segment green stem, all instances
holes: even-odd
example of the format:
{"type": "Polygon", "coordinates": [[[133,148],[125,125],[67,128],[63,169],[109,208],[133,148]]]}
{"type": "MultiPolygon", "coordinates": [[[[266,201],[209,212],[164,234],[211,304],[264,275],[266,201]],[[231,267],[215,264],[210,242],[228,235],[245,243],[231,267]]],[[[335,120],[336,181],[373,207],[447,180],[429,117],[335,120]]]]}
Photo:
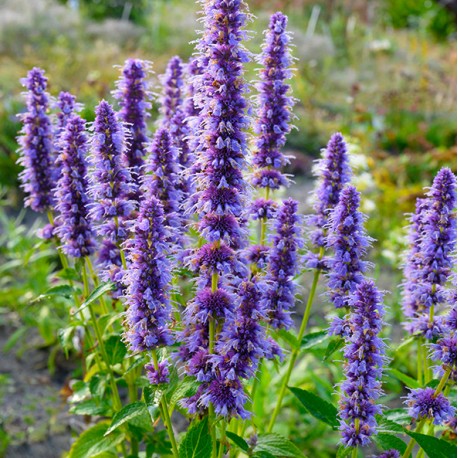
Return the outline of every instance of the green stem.
{"type": "Polygon", "coordinates": [[[357,458],[358,456],[358,448],[356,447],[355,446],[352,450],[352,452],[351,457],[353,458],[357,458]]]}
{"type": "Polygon", "coordinates": [[[221,423],[221,435],[220,448],[218,454],[218,458],[222,458],[222,457],[224,453],[224,448],[226,441],[226,422],[224,419],[221,423]]]}
{"type": "MultiPolygon", "coordinates": [[[[171,420],[168,409],[167,402],[163,395],[160,402],[160,410],[163,421],[166,428],[168,432],[169,437],[172,447],[173,456],[176,458],[179,456],[178,452],[178,448],[175,436],[173,429],[171,420]]],[[[152,352],[153,363],[157,372],[159,368],[157,354],[154,349],[152,352]]]]}
{"type": "MultiPolygon", "coordinates": [[[[104,362],[106,366],[108,372],[110,385],[112,390],[113,401],[113,405],[116,411],[121,410],[122,406],[114,374],[110,365],[109,360],[104,343],[100,329],[95,312],[93,308],[93,304],[89,304],[88,307],[91,319],[96,336],[99,346],[101,355],[104,362]]],[[[83,281],[85,297],[88,297],[89,293],[89,287],[88,276],[86,267],[86,263],[82,267],[83,281]]]]}
{"type": "MultiPolygon", "coordinates": [[[[91,261],[89,257],[86,257],[86,260],[89,271],[95,287],[98,287],[99,283],[98,277],[93,266],[91,261]]],[[[103,296],[101,296],[99,300],[102,307],[102,311],[105,315],[109,313],[108,310],[105,300],[103,296]]]]}
{"type": "Polygon", "coordinates": [[[282,382],[281,388],[277,399],[277,403],[269,423],[267,430],[269,434],[272,430],[277,417],[281,409],[283,400],[291,374],[300,350],[300,344],[304,335],[307,326],[311,311],[311,309],[321,271],[318,268],[315,272],[311,289],[308,298],[303,318],[297,338],[298,347],[293,349],[287,370],[282,382]]]}
{"type": "Polygon", "coordinates": [[[418,341],[417,358],[417,380],[420,386],[423,386],[423,339],[419,337],[418,341]]]}

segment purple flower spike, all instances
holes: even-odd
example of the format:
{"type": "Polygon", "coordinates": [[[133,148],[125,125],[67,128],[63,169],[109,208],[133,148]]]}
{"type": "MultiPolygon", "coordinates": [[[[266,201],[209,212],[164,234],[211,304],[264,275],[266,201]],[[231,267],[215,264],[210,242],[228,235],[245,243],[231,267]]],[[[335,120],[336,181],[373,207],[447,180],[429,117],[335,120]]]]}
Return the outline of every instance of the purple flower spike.
{"type": "Polygon", "coordinates": [[[235,314],[227,320],[217,345],[217,355],[213,358],[213,362],[224,376],[229,379],[241,378],[250,379],[256,372],[259,361],[270,350],[270,345],[266,338],[265,329],[261,322],[265,320],[265,313],[261,305],[263,289],[267,287],[254,276],[251,280],[241,281],[237,291],[240,302],[235,314]]]}
{"type": "Polygon", "coordinates": [[[268,272],[266,276],[266,280],[269,286],[266,290],[264,300],[268,323],[275,329],[283,328],[288,329],[292,326],[292,320],[290,316],[290,310],[294,307],[295,301],[295,288],[294,277],[298,271],[298,250],[302,245],[302,240],[300,232],[300,218],[297,212],[298,203],[290,198],[284,201],[278,212],[275,222],[275,227],[276,233],[272,241],[272,246],[269,256],[268,272]]]}
{"type": "Polygon", "coordinates": [[[49,96],[46,91],[47,85],[47,79],[44,75],[44,71],[38,68],[33,68],[21,82],[27,90],[26,97],[27,111],[19,116],[22,123],[21,135],[18,139],[20,146],[19,152],[20,156],[19,162],[24,168],[19,177],[26,195],[25,204],[37,212],[45,212],[53,206],[53,190],[56,178],[53,161],[53,135],[51,122],[47,113],[49,108],[49,96]]]}
{"type": "Polygon", "coordinates": [[[423,258],[420,246],[424,228],[424,223],[429,206],[429,199],[417,199],[416,204],[416,211],[410,218],[410,223],[408,236],[409,248],[406,254],[403,268],[404,278],[402,285],[402,306],[404,314],[408,317],[415,317],[420,312],[424,310],[424,305],[422,301],[419,282],[420,282],[420,276],[419,272],[422,266],[423,258]]]}
{"type": "Polygon", "coordinates": [[[68,121],[74,114],[82,110],[82,105],[76,102],[76,97],[68,92],[60,92],[57,101],[55,105],[59,111],[57,114],[57,122],[56,137],[58,138],[65,129],[68,121]]]}
{"type": "Polygon", "coordinates": [[[381,381],[384,360],[384,351],[385,345],[379,335],[382,328],[384,311],[382,302],[383,298],[372,280],[366,280],[358,286],[356,290],[350,297],[351,312],[348,321],[350,332],[344,351],[344,356],[346,360],[344,367],[345,379],[341,386],[342,397],[339,404],[341,421],[342,443],[346,446],[356,447],[369,444],[371,435],[375,434],[376,422],[375,415],[381,413],[381,407],[377,405],[376,401],[382,394],[381,381]]]}
{"type": "Polygon", "coordinates": [[[336,308],[348,307],[350,295],[364,279],[364,273],[368,267],[368,263],[362,260],[370,243],[370,239],[366,234],[364,227],[365,216],[359,211],[360,195],[353,186],[349,185],[341,191],[339,202],[329,216],[327,247],[333,249],[334,253],[327,263],[329,267],[328,281],[330,298],[336,308]]]}
{"type": "Polygon", "coordinates": [[[429,201],[429,208],[425,217],[420,247],[422,259],[419,275],[421,279],[421,298],[423,306],[427,308],[438,305],[445,300],[446,292],[444,286],[450,277],[453,265],[453,256],[456,246],[456,218],[454,211],[456,204],[456,178],[450,169],[443,168],[437,174],[430,190],[427,194],[429,201]]]}
{"type": "Polygon", "coordinates": [[[147,78],[151,70],[151,66],[149,62],[138,59],[127,59],[124,65],[121,78],[117,81],[117,88],[114,92],[114,96],[118,101],[121,108],[119,115],[120,120],[125,124],[128,135],[128,142],[126,146],[125,153],[127,161],[127,165],[130,169],[134,181],[137,187],[140,185],[141,170],[146,152],[146,143],[148,142],[147,129],[147,120],[150,116],[152,93],[149,89],[147,78]]]}
{"type": "Polygon", "coordinates": [[[131,215],[136,205],[128,197],[133,189],[131,181],[131,176],[128,170],[125,155],[125,138],[123,126],[117,120],[113,108],[105,101],[101,101],[96,110],[96,117],[93,128],[94,132],[92,147],[92,162],[91,186],[90,190],[92,199],[90,214],[94,221],[99,222],[98,234],[116,243],[125,239],[126,233],[122,222],[131,215]]]}
{"type": "Polygon", "coordinates": [[[267,31],[260,62],[263,66],[260,72],[260,80],[257,86],[259,93],[259,111],[255,131],[257,135],[256,147],[253,157],[253,163],[256,168],[254,174],[252,182],[255,187],[277,189],[288,184],[287,178],[279,170],[290,162],[281,151],[286,141],[286,136],[290,131],[291,110],[293,105],[293,99],[289,96],[290,86],[284,82],[292,76],[289,68],[292,62],[289,46],[290,36],[286,30],[287,22],[287,17],[278,11],[271,16],[269,27],[267,31]]]}
{"type": "MultiPolygon", "coordinates": [[[[326,247],[326,233],[328,226],[330,212],[336,207],[339,202],[340,194],[345,185],[350,182],[352,173],[349,163],[349,157],[347,151],[347,146],[341,133],[335,133],[331,137],[327,146],[322,152],[322,158],[318,163],[315,173],[318,179],[317,187],[314,193],[314,214],[308,218],[308,222],[314,229],[311,233],[311,241],[315,248],[324,250],[326,247]]],[[[325,271],[325,264],[319,260],[317,252],[308,254],[308,267],[313,268],[319,268],[325,271]]]]}
{"type": "Polygon", "coordinates": [[[178,151],[173,144],[168,130],[164,128],[160,128],[155,134],[152,142],[148,149],[149,158],[144,170],[146,188],[144,192],[152,192],[161,202],[163,207],[166,220],[166,225],[173,228],[175,235],[172,240],[179,242],[181,234],[180,205],[182,195],[179,184],[179,170],[177,164],[178,151]]]}
{"type": "Polygon", "coordinates": [[[433,420],[433,424],[440,425],[447,421],[449,418],[455,414],[455,409],[450,404],[447,398],[441,393],[435,395],[435,389],[428,387],[427,388],[413,389],[409,394],[405,402],[409,408],[409,415],[418,421],[425,418],[433,420]]]}
{"type": "Polygon", "coordinates": [[[59,157],[59,162],[61,166],[61,175],[57,184],[55,192],[58,216],[56,220],[56,227],[55,232],[62,243],[62,249],[66,255],[77,258],[89,256],[95,251],[95,236],[88,213],[88,208],[89,199],[87,195],[88,184],[86,174],[86,157],[88,149],[88,139],[85,133],[85,122],[78,115],[74,115],[67,120],[66,126],[60,137],[59,149],[61,153],[59,157]]]}
{"type": "Polygon", "coordinates": [[[161,111],[163,118],[163,127],[167,127],[170,128],[170,123],[175,114],[176,114],[177,108],[181,106],[183,102],[184,74],[184,68],[183,63],[180,57],[174,55],[168,63],[165,74],[160,77],[161,82],[163,86],[163,94],[161,100],[161,111]]]}
{"type": "Polygon", "coordinates": [[[125,334],[125,338],[132,352],[141,352],[172,344],[174,340],[170,331],[171,307],[169,298],[171,277],[171,265],[167,257],[168,253],[168,246],[167,242],[169,235],[165,227],[164,211],[160,202],[150,190],[145,196],[141,203],[138,215],[132,228],[134,238],[126,241],[127,255],[129,261],[129,268],[124,277],[124,283],[126,287],[126,302],[128,306],[126,317],[127,330],[125,334]]]}

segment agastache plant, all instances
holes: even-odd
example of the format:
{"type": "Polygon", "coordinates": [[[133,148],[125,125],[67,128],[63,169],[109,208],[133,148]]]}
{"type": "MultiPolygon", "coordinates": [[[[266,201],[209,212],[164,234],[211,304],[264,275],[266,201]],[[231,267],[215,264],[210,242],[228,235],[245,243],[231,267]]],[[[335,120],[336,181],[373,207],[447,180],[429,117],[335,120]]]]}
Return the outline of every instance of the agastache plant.
{"type": "Polygon", "coordinates": [[[372,280],[365,280],[359,284],[354,292],[349,297],[350,314],[347,322],[349,333],[344,351],[345,362],[344,367],[345,380],[340,387],[341,391],[340,410],[342,438],[342,442],[345,446],[352,447],[365,446],[369,444],[371,436],[375,434],[376,422],[375,415],[381,413],[381,407],[375,403],[382,393],[381,380],[384,360],[385,344],[379,335],[382,329],[384,312],[383,307],[382,296],[372,280]]]}
{"type": "Polygon", "coordinates": [[[162,127],[171,128],[172,119],[175,115],[177,110],[183,103],[184,79],[184,66],[180,57],[174,56],[169,61],[164,75],[161,75],[160,79],[162,84],[161,110],[162,119],[162,127]]]}
{"type": "Polygon", "coordinates": [[[121,285],[123,261],[120,247],[127,236],[126,222],[130,217],[135,207],[135,203],[129,197],[133,190],[132,182],[125,155],[125,134],[123,125],[117,120],[115,112],[109,103],[102,100],[96,109],[96,116],[93,128],[93,138],[91,147],[92,159],[92,169],[90,175],[90,196],[92,200],[90,207],[90,216],[96,224],[97,234],[103,239],[99,257],[106,277],[121,285]]]}
{"type": "Polygon", "coordinates": [[[259,92],[258,102],[259,108],[255,131],[257,135],[252,163],[254,167],[252,183],[255,187],[265,191],[265,196],[254,201],[251,211],[255,219],[272,219],[275,208],[275,202],[269,199],[270,192],[288,185],[288,179],[281,170],[289,163],[289,159],[281,151],[285,144],[287,135],[291,129],[291,111],[293,104],[293,99],[289,96],[290,86],[286,82],[291,76],[290,66],[292,62],[289,46],[290,36],[286,30],[287,24],[287,17],[278,12],[271,16],[269,26],[267,30],[262,54],[259,59],[262,66],[260,73],[260,80],[256,85],[259,92]]]}
{"type": "Polygon", "coordinates": [[[120,120],[124,123],[127,132],[128,140],[125,147],[125,154],[127,165],[131,173],[133,181],[137,187],[136,198],[138,201],[141,172],[141,168],[144,163],[148,139],[147,121],[150,116],[152,94],[149,88],[148,79],[148,75],[151,71],[151,64],[145,60],[135,59],[127,59],[122,70],[122,75],[117,84],[117,88],[114,92],[114,96],[118,101],[121,108],[118,115],[120,120]]]}
{"type": "Polygon", "coordinates": [[[71,258],[82,258],[92,255],[95,251],[96,247],[94,230],[88,212],[88,206],[90,202],[88,195],[87,164],[88,138],[85,132],[85,121],[77,115],[73,115],[67,121],[66,126],[60,136],[60,152],[59,161],[61,168],[61,174],[55,190],[57,216],[56,220],[57,226],[55,230],[58,237],[62,244],[62,251],[71,258]]]}
{"type": "Polygon", "coordinates": [[[27,111],[19,116],[23,125],[19,139],[18,137],[20,147],[19,151],[20,155],[19,163],[25,168],[20,174],[21,185],[26,194],[25,205],[37,212],[46,212],[50,210],[53,204],[53,190],[56,178],[53,161],[54,157],[53,138],[53,131],[51,121],[48,114],[49,106],[49,95],[46,91],[48,79],[44,75],[44,71],[35,66],[21,82],[27,91],[26,96],[27,111]]]}

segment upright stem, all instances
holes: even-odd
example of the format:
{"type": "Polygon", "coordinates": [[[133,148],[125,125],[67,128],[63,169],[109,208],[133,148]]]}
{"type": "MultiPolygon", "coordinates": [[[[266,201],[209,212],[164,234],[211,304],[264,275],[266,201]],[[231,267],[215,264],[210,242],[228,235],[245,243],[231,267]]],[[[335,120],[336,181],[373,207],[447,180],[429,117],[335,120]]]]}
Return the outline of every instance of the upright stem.
{"type": "MultiPolygon", "coordinates": [[[[122,406],[114,374],[111,367],[109,363],[109,359],[107,354],[103,339],[93,307],[93,304],[89,304],[88,307],[90,313],[91,319],[97,339],[102,357],[107,369],[109,376],[109,380],[112,391],[113,400],[113,404],[116,411],[121,410],[122,406]]],[[[83,281],[85,296],[86,298],[89,294],[89,285],[87,271],[85,262],[82,269],[83,281]]]]}
{"type": "Polygon", "coordinates": [[[270,420],[267,430],[269,434],[272,430],[277,417],[281,409],[283,400],[291,374],[300,351],[300,344],[306,330],[318,282],[320,276],[321,270],[317,269],[315,272],[311,289],[308,298],[303,318],[297,338],[298,346],[293,349],[287,370],[283,379],[279,395],[278,396],[276,406],[270,420]]]}
{"type": "MultiPolygon", "coordinates": [[[[170,417],[166,400],[162,395],[160,403],[160,410],[163,421],[166,428],[168,432],[169,437],[172,447],[173,456],[176,458],[179,456],[178,452],[178,448],[170,417]]],[[[159,368],[157,354],[154,349],[152,352],[153,363],[156,370],[156,372],[159,368]]]]}
{"type": "MultiPolygon", "coordinates": [[[[212,440],[212,458],[217,458],[217,446],[216,437],[215,416],[214,407],[212,403],[210,403],[209,408],[209,423],[210,433],[212,440]]],[[[215,345],[216,329],[216,325],[214,317],[209,317],[209,354],[213,353],[215,345]]],[[[218,273],[213,273],[211,279],[211,285],[212,293],[216,291],[218,287],[218,273]]]]}
{"type": "Polygon", "coordinates": [[[420,386],[423,386],[423,339],[419,338],[417,344],[418,342],[417,359],[417,380],[420,386]]]}

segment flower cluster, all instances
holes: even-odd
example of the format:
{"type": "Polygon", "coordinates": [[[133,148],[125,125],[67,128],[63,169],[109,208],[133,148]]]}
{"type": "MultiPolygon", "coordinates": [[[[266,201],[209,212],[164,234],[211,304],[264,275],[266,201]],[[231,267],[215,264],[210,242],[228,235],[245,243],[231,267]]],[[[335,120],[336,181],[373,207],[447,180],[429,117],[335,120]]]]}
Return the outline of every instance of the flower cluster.
{"type": "Polygon", "coordinates": [[[133,180],[137,187],[140,185],[141,167],[144,163],[144,158],[146,154],[146,144],[148,140],[146,120],[150,117],[149,112],[151,105],[152,94],[148,87],[147,77],[150,70],[150,63],[146,61],[138,59],[127,59],[122,70],[122,75],[117,84],[117,88],[114,92],[114,96],[118,101],[121,108],[119,113],[119,117],[126,127],[128,140],[124,152],[127,164],[130,170],[133,180]]]}
{"type": "Polygon", "coordinates": [[[359,284],[353,294],[348,298],[351,311],[348,321],[350,332],[344,351],[345,362],[344,367],[345,379],[341,386],[340,414],[341,418],[342,444],[353,447],[366,445],[370,442],[370,438],[375,432],[376,422],[375,415],[381,413],[381,407],[375,403],[381,394],[381,379],[384,360],[384,342],[379,336],[382,327],[384,313],[381,294],[372,280],[366,280],[359,284]]]}
{"type": "Polygon", "coordinates": [[[329,267],[328,282],[330,299],[336,308],[348,307],[350,303],[350,296],[364,279],[364,273],[368,267],[368,263],[363,258],[370,243],[370,239],[366,234],[364,227],[364,215],[359,211],[360,199],[360,194],[353,186],[349,185],[341,191],[338,204],[329,215],[329,220],[327,242],[327,248],[333,248],[333,254],[327,262],[329,267]]]}
{"type": "Polygon", "coordinates": [[[416,420],[420,420],[425,418],[433,420],[433,423],[437,425],[441,425],[455,414],[455,409],[450,404],[447,398],[441,393],[436,393],[434,388],[428,387],[427,388],[413,389],[410,392],[405,402],[409,408],[409,415],[416,420]]]}
{"type": "Polygon", "coordinates": [[[173,337],[170,330],[171,308],[169,296],[171,276],[171,263],[167,257],[169,252],[168,243],[169,234],[165,226],[165,216],[161,203],[155,196],[153,190],[149,190],[142,200],[138,214],[132,228],[133,238],[128,240],[125,245],[129,262],[129,269],[124,275],[124,282],[126,286],[125,300],[128,306],[126,317],[127,330],[125,336],[131,351],[135,353],[153,349],[173,343],[173,337]]]}
{"type": "Polygon", "coordinates": [[[19,162],[24,168],[19,177],[22,183],[22,187],[26,194],[25,205],[30,207],[37,212],[45,212],[53,206],[53,190],[55,182],[53,147],[53,131],[51,121],[47,113],[49,108],[49,96],[46,91],[47,85],[47,80],[42,69],[33,68],[21,82],[27,90],[26,97],[27,111],[19,116],[23,125],[19,139],[20,149],[20,157],[19,162]]]}
{"type": "Polygon", "coordinates": [[[161,101],[162,126],[165,127],[170,128],[172,119],[175,115],[177,110],[183,103],[184,75],[184,68],[183,63],[180,57],[174,55],[170,60],[167,66],[165,74],[160,77],[163,89],[163,93],[161,101]]]}
{"type": "Polygon", "coordinates": [[[65,254],[71,257],[78,258],[89,256],[95,252],[95,234],[88,213],[89,199],[87,193],[88,188],[86,156],[88,149],[88,139],[85,133],[85,122],[77,115],[73,115],[67,121],[66,126],[60,136],[60,143],[59,147],[60,153],[59,160],[61,167],[61,172],[55,192],[57,216],[55,232],[62,244],[62,249],[65,254]]]}
{"type": "Polygon", "coordinates": [[[90,207],[90,215],[93,221],[97,223],[97,232],[103,239],[102,245],[99,255],[99,259],[105,272],[105,277],[120,284],[122,278],[121,263],[121,258],[119,250],[120,244],[128,237],[125,223],[135,208],[135,204],[129,197],[133,191],[131,176],[127,167],[125,152],[125,137],[123,125],[116,119],[114,109],[103,99],[96,108],[96,116],[93,128],[94,132],[91,150],[92,168],[90,176],[90,196],[92,200],[90,207]]]}
{"type": "Polygon", "coordinates": [[[272,240],[272,246],[268,260],[268,272],[266,276],[268,287],[265,291],[264,300],[265,308],[267,312],[267,321],[274,329],[289,329],[293,324],[290,314],[295,302],[295,288],[294,277],[298,272],[298,251],[302,244],[300,229],[300,218],[297,212],[298,203],[290,198],[284,201],[278,212],[275,222],[275,235],[272,240]]]}
{"type": "MultiPolygon", "coordinates": [[[[288,18],[279,12],[271,16],[260,61],[263,66],[260,72],[260,80],[257,86],[259,93],[259,110],[257,122],[255,128],[255,133],[258,134],[253,159],[254,171],[252,181],[253,186],[260,188],[277,189],[288,184],[288,180],[281,170],[289,162],[287,158],[281,151],[286,141],[286,136],[291,130],[290,122],[293,99],[289,96],[290,86],[284,82],[291,77],[290,67],[292,60],[289,48],[290,36],[286,30],[288,18]]],[[[255,208],[271,206],[272,201],[260,198],[253,203],[255,208]]],[[[264,218],[268,216],[270,212],[266,212],[264,218]]],[[[253,211],[255,215],[259,211],[253,211]]]]}
{"type": "Polygon", "coordinates": [[[308,224],[314,228],[310,234],[311,242],[318,252],[311,251],[307,256],[307,267],[326,270],[326,259],[322,256],[326,247],[326,234],[328,229],[330,212],[336,207],[339,202],[341,190],[351,181],[351,169],[349,163],[349,157],[347,151],[347,146],[341,133],[335,133],[331,137],[326,148],[322,153],[322,158],[318,163],[315,171],[318,181],[316,189],[314,193],[314,213],[308,219],[308,224]],[[321,249],[322,253],[318,253],[321,249]]]}
{"type": "Polygon", "coordinates": [[[163,207],[167,226],[174,228],[177,232],[171,235],[172,239],[180,244],[182,230],[181,228],[180,213],[181,191],[179,185],[179,169],[177,163],[178,152],[167,129],[163,128],[159,128],[155,134],[151,143],[148,148],[148,153],[149,157],[144,169],[145,179],[147,190],[143,192],[152,192],[160,201],[163,207]]]}

